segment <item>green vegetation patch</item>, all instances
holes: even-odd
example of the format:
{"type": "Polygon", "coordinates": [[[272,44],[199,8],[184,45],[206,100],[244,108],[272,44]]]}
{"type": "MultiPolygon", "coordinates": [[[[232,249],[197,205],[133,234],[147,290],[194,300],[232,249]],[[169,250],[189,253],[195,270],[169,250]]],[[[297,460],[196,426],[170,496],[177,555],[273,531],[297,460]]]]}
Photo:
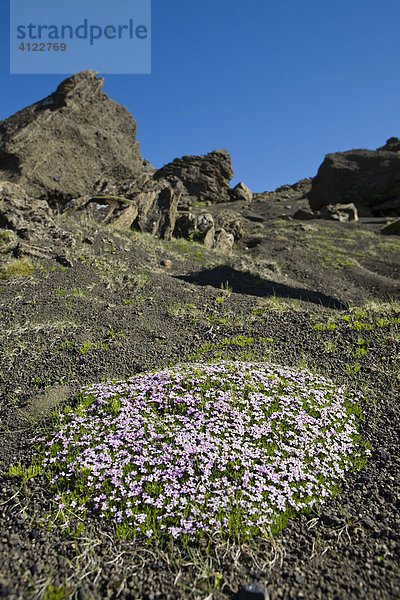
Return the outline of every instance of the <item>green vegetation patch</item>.
{"type": "Polygon", "coordinates": [[[27,260],[18,259],[0,267],[0,279],[5,279],[15,277],[24,277],[32,275],[36,271],[36,267],[35,267],[27,260]]]}
{"type": "Polygon", "coordinates": [[[129,536],[142,535],[149,539],[171,537],[186,542],[214,535],[244,540],[258,534],[271,536],[285,526],[289,518],[316,505],[339,491],[338,484],[348,470],[358,470],[363,466],[370,452],[368,445],[361,440],[358,429],[361,412],[358,397],[353,397],[343,388],[336,387],[332,381],[309,372],[268,363],[218,361],[214,363],[181,364],[168,369],[134,376],[125,381],[109,381],[84,387],[76,407],[65,406],[55,419],[55,429],[48,436],[37,439],[36,467],[48,478],[58,514],[85,516],[88,512],[116,524],[118,532],[129,536]]]}

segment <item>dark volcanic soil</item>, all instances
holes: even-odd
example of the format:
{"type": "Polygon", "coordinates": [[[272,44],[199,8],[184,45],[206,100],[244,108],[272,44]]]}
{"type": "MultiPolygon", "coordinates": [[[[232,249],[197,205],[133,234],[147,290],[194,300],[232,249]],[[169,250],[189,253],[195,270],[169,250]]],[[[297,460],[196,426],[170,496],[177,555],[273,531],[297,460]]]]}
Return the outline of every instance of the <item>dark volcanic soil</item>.
{"type": "Polygon", "coordinates": [[[180,598],[234,598],[241,586],[251,580],[265,584],[271,599],[384,599],[400,597],[400,494],[399,409],[400,367],[399,238],[380,236],[380,223],[341,224],[321,221],[303,223],[285,218],[298,207],[271,207],[261,200],[243,214],[246,234],[230,257],[182,240],[162,242],[147,235],[67,224],[77,241],[69,268],[50,260],[37,261],[33,276],[0,280],[1,347],[0,542],[0,596],[11,599],[180,598]],[[365,395],[363,437],[372,443],[373,456],[361,472],[347,475],[341,494],[311,514],[293,519],[279,537],[271,541],[259,540],[241,547],[217,543],[186,549],[170,544],[148,546],[143,540],[118,540],[111,529],[92,519],[84,523],[42,522],[51,505],[44,478],[34,477],[25,482],[7,475],[10,466],[30,464],[33,436],[49,424],[45,414],[60,401],[71,400],[83,384],[108,378],[117,378],[187,360],[207,360],[217,356],[265,360],[312,368],[365,395]]]}

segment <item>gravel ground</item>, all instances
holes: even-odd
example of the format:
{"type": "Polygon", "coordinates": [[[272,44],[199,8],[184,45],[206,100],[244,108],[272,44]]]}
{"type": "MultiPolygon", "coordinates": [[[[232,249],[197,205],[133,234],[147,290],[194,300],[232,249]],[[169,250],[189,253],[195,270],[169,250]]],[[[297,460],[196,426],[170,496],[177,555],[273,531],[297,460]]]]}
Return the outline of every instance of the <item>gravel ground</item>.
{"type": "MultiPolygon", "coordinates": [[[[257,581],[265,587],[271,599],[377,599],[400,598],[400,510],[399,400],[400,378],[400,313],[394,300],[355,313],[352,268],[347,271],[349,295],[337,291],[334,268],[328,269],[319,289],[290,270],[291,251],[280,257],[279,272],[271,270],[271,257],[243,263],[243,251],[227,259],[193,244],[176,242],[164,243],[140,235],[125,237],[100,231],[90,247],[79,242],[70,269],[44,259],[32,277],[0,281],[1,419],[0,474],[0,596],[15,599],[176,598],[235,598],[244,584],[257,581]],[[275,540],[256,539],[240,547],[215,540],[187,548],[172,542],[148,545],[144,540],[117,540],[112,528],[89,518],[84,522],[42,522],[52,505],[44,478],[34,477],[25,482],[7,475],[11,466],[29,464],[33,449],[32,437],[49,425],[48,409],[65,399],[70,401],[83,384],[111,377],[122,377],[194,358],[207,360],[222,355],[228,358],[253,358],[312,368],[364,394],[362,436],[372,444],[373,455],[361,472],[348,475],[342,486],[342,493],[312,513],[293,519],[275,540]],[[366,355],[357,355],[357,348],[366,348],[366,355]],[[253,263],[253,275],[243,273],[253,263]]],[[[368,278],[361,285],[365,298],[383,299],[368,278]]],[[[312,262],[304,265],[304,274],[312,269],[312,262]]],[[[340,272],[341,290],[346,275],[340,272]]]]}

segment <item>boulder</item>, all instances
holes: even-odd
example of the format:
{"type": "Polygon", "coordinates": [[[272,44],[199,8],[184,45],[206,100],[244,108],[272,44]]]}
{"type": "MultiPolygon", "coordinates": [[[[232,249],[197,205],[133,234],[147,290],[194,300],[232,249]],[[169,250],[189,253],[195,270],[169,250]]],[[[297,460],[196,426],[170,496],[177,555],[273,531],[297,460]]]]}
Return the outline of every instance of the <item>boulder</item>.
{"type": "Polygon", "coordinates": [[[325,158],[313,180],[309,198],[310,205],[313,210],[319,210],[323,207],[329,205],[354,203],[362,216],[372,214],[376,216],[395,215],[399,214],[400,182],[400,141],[396,138],[390,138],[385,145],[374,151],[361,149],[329,154],[325,158]]]}
{"type": "Polygon", "coordinates": [[[230,233],[226,232],[224,229],[220,229],[220,230],[216,232],[214,239],[214,247],[222,252],[228,253],[232,250],[234,243],[234,236],[230,233]]]}
{"type": "Polygon", "coordinates": [[[381,233],[385,235],[400,235],[400,218],[386,225],[382,228],[381,233]]]}
{"type": "Polygon", "coordinates": [[[253,198],[253,194],[249,188],[242,182],[238,184],[232,189],[231,194],[231,199],[234,201],[240,201],[251,202],[253,198]]]}
{"type": "Polygon", "coordinates": [[[206,248],[211,249],[214,245],[215,229],[214,220],[211,214],[207,213],[203,213],[205,214],[198,215],[196,221],[196,230],[194,240],[204,244],[206,248]]]}
{"type": "Polygon", "coordinates": [[[0,123],[0,178],[18,184],[34,197],[48,200],[51,206],[63,205],[70,199],[92,194],[97,182],[105,177],[110,181],[116,182],[133,177],[145,170],[152,171],[150,163],[143,164],[136,138],[136,123],[127,109],[111,100],[102,91],[103,79],[98,79],[95,71],[84,71],[67,79],[60,84],[55,92],[43,100],[23,109],[0,123]]]}
{"type": "Polygon", "coordinates": [[[358,221],[358,212],[356,207],[353,202],[348,204],[343,204],[329,205],[322,207],[320,211],[318,211],[318,218],[333,220],[337,220],[341,222],[358,221]]]}
{"type": "Polygon", "coordinates": [[[176,159],[172,162],[159,169],[153,176],[155,180],[165,178],[175,187],[182,192],[182,202],[188,205],[198,202],[210,203],[229,202],[231,192],[229,183],[234,174],[232,169],[230,156],[226,150],[216,150],[204,156],[185,156],[176,159]]]}
{"type": "Polygon", "coordinates": [[[229,211],[222,211],[214,217],[217,226],[229,233],[233,235],[234,241],[238,241],[245,235],[245,231],[242,217],[229,211]]]}

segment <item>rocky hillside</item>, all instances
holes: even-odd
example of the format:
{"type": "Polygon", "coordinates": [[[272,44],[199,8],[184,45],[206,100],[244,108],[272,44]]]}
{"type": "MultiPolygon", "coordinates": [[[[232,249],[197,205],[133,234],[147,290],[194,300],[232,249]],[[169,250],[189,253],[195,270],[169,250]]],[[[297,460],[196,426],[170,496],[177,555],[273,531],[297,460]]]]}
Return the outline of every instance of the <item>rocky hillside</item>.
{"type": "Polygon", "coordinates": [[[228,150],[212,150],[204,156],[183,156],[157,170],[140,155],[135,122],[126,109],[107,98],[95,73],[89,70],[63,81],[53,94],[0,123],[0,507],[0,596],[14,600],[114,600],[231,600],[348,599],[383,600],[399,598],[400,506],[399,406],[400,378],[400,212],[398,200],[400,141],[393,138],[376,151],[358,150],[327,155],[316,177],[256,195],[242,182],[232,189],[233,170],[228,150]],[[53,408],[76,407],[83,386],[102,381],[120,381],[130,376],[193,361],[201,365],[224,360],[274,364],[282,368],[309,369],[361,398],[355,409],[364,415],[359,434],[371,445],[372,453],[362,471],[349,472],[340,482],[341,493],[292,519],[277,537],[256,534],[244,544],[214,536],[186,545],[175,539],[129,538],[126,530],[88,510],[83,520],[76,510],[54,505],[49,480],[32,463],[35,436],[54,435],[53,408]]]}
{"type": "MultiPolygon", "coordinates": [[[[125,108],[107,97],[102,91],[103,80],[97,78],[94,71],[86,71],[64,80],[53,94],[19,112],[0,123],[0,225],[14,232],[16,244],[14,252],[19,257],[24,255],[57,257],[67,254],[75,242],[67,232],[66,221],[72,217],[82,225],[89,219],[100,224],[148,233],[159,238],[183,237],[229,253],[245,237],[246,211],[254,211],[266,218],[325,219],[345,222],[357,221],[359,216],[397,217],[400,213],[398,197],[400,142],[394,137],[376,151],[358,150],[327,155],[315,178],[303,180],[291,186],[285,185],[272,192],[254,195],[243,182],[231,189],[230,182],[234,175],[229,154],[226,150],[214,150],[204,156],[183,156],[157,170],[141,157],[136,135],[136,122],[125,108]]],[[[389,222],[388,234],[397,232],[398,224],[389,222]]],[[[256,245],[248,227],[249,244],[256,245]]],[[[257,240],[265,237],[260,229],[257,240]]]]}

